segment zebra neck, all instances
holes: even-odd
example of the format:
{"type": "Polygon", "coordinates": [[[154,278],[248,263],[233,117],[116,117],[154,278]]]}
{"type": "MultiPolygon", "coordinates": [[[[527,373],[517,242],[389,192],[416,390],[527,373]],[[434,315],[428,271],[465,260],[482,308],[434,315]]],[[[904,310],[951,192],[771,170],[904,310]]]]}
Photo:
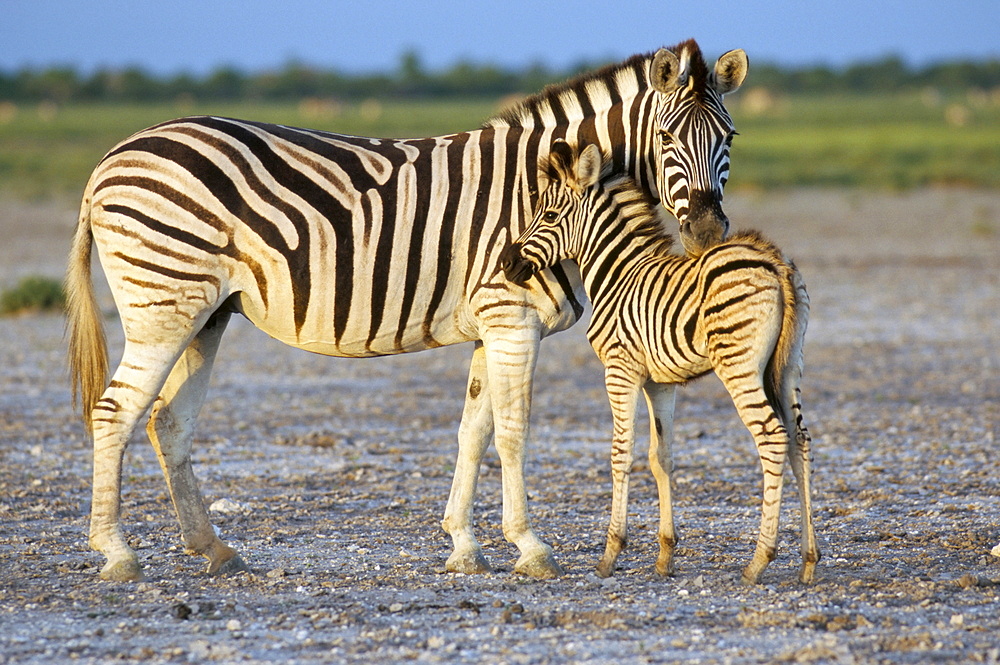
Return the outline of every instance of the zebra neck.
{"type": "Polygon", "coordinates": [[[600,231],[586,239],[585,245],[578,261],[584,286],[591,303],[596,307],[616,285],[624,280],[629,281],[652,267],[668,263],[679,263],[688,259],[670,253],[666,250],[670,245],[670,237],[632,231],[628,220],[620,220],[609,226],[599,225],[600,231]]]}

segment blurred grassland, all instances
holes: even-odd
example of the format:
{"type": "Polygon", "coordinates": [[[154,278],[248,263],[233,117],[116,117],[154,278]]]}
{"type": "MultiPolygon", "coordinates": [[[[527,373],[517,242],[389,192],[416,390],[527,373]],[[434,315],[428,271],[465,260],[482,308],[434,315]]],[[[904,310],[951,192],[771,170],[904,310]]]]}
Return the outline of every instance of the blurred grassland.
{"type": "MultiPolygon", "coordinates": [[[[730,189],[767,189],[803,186],[856,187],[897,190],[934,185],[954,185],[990,188],[1000,187],[1000,94],[977,93],[947,98],[928,92],[901,93],[885,96],[774,96],[761,89],[748,89],[726,99],[740,133],[733,146],[730,189]]],[[[144,127],[182,115],[210,114],[251,119],[366,136],[395,137],[431,136],[473,129],[504,106],[495,99],[344,102],[308,99],[300,103],[129,104],[21,105],[0,102],[0,196],[25,200],[78,196],[100,157],[119,141],[144,127]]]]}

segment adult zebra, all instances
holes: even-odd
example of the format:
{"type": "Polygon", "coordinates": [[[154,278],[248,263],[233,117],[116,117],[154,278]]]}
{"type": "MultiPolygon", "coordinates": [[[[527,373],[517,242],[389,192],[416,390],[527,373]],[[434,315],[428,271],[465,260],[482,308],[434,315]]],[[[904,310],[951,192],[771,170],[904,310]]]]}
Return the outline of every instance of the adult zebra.
{"type": "Polygon", "coordinates": [[[728,52],[709,70],[695,41],[637,57],[540,93],[474,131],[441,137],[406,140],[364,138],[215,117],[184,118],[139,132],[112,149],[95,169],[85,191],[67,275],[71,374],[95,443],[90,545],[108,558],[100,576],[116,580],[142,579],[141,568],[119,525],[122,456],[141,415],[152,408],[147,430],[163,470],[187,548],[208,557],[210,573],[243,568],[241,557],[215,535],[203,505],[190,462],[192,433],[221,337],[231,313],[239,312],[268,334],[288,344],[330,356],[357,357],[409,352],[475,340],[453,484],[443,522],[455,545],[446,567],[452,571],[481,572],[489,569],[470,524],[480,461],[493,435],[503,468],[503,532],[522,552],[515,570],[540,578],[559,574],[551,549],[530,529],[523,475],[532,379],[539,338],[573,324],[582,312],[579,274],[558,266],[525,288],[509,284],[497,267],[500,252],[525,226],[538,190],[536,163],[557,137],[596,143],[614,155],[616,167],[632,176],[681,220],[693,251],[723,236],[728,225],[719,205],[728,170],[732,122],[720,99],[743,83],[748,59],[741,50],[728,52]],[[123,359],[108,384],[106,346],[91,283],[89,256],[95,244],[126,332],[123,359]]]}

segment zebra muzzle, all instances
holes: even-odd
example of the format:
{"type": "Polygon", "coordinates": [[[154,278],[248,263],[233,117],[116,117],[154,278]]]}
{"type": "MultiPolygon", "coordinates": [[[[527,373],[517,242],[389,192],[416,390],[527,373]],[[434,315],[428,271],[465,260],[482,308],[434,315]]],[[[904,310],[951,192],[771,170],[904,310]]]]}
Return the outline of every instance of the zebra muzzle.
{"type": "Polygon", "coordinates": [[[520,243],[512,243],[503,252],[500,257],[500,266],[508,280],[517,284],[524,284],[536,271],[536,267],[521,254],[521,247],[520,243]]]}

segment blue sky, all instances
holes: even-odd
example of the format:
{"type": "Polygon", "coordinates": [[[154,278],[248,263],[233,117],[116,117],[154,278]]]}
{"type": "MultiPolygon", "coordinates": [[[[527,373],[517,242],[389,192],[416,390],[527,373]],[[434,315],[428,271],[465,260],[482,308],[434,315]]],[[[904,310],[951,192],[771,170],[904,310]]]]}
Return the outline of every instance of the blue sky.
{"type": "Polygon", "coordinates": [[[395,71],[404,52],[415,51],[426,69],[435,71],[462,61],[518,68],[540,62],[555,70],[583,62],[620,59],[694,37],[712,59],[730,48],[744,48],[753,61],[790,65],[823,64],[838,66],[892,54],[915,66],[950,59],[1000,57],[1000,0],[839,0],[831,2],[808,0],[664,0],[640,2],[629,0],[579,0],[575,2],[536,0],[345,0],[338,1],[304,0],[4,0],[0,12],[0,70],[68,65],[87,73],[99,67],[119,68],[136,65],[158,75],[185,72],[200,75],[224,65],[250,71],[279,68],[292,60],[349,73],[395,71]]]}

